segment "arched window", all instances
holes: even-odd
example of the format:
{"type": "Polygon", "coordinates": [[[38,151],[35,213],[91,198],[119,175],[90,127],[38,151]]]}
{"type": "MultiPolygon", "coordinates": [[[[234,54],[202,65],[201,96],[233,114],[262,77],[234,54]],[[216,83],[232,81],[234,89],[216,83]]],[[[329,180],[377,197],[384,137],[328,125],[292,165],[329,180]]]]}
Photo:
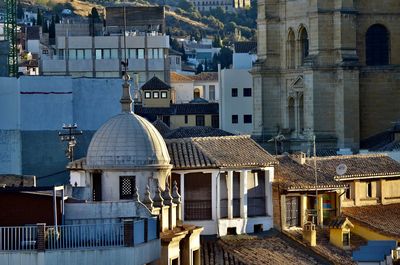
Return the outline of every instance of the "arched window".
{"type": "Polygon", "coordinates": [[[194,91],[193,98],[196,99],[196,98],[200,98],[200,89],[199,88],[195,88],[194,91]]]}
{"type": "Polygon", "coordinates": [[[305,28],[302,28],[301,32],[300,30],[300,61],[302,66],[304,63],[305,58],[309,55],[309,41],[307,32],[305,28]]]}
{"type": "Polygon", "coordinates": [[[389,64],[389,33],[387,29],[383,25],[375,24],[370,27],[367,31],[366,36],[366,65],[385,65],[389,64]]]}
{"type": "Polygon", "coordinates": [[[290,69],[294,69],[295,67],[295,36],[293,30],[290,29],[288,34],[287,47],[287,67],[290,69]]]}
{"type": "Polygon", "coordinates": [[[296,125],[295,124],[295,103],[294,98],[290,97],[288,103],[289,122],[289,129],[294,130],[295,130],[296,125]]]}

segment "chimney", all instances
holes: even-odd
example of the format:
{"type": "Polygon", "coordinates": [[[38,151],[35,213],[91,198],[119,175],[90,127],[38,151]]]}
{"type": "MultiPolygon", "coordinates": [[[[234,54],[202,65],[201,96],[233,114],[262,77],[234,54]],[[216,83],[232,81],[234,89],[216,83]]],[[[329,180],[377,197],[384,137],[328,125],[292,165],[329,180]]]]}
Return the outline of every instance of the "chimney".
{"type": "Polygon", "coordinates": [[[306,154],[302,152],[296,152],[288,156],[292,159],[292,160],[301,165],[304,165],[306,161],[306,154]]]}

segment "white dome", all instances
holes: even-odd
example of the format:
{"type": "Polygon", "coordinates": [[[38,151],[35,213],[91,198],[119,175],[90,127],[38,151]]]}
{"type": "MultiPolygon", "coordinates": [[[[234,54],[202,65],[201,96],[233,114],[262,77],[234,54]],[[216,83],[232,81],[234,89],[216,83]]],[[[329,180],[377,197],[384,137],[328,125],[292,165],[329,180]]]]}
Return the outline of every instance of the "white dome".
{"type": "Polygon", "coordinates": [[[89,169],[133,169],[136,167],[162,167],[170,165],[170,159],[164,139],[153,125],[145,119],[130,112],[125,112],[113,117],[100,127],[94,135],[90,143],[87,154],[86,162],[89,169]]]}

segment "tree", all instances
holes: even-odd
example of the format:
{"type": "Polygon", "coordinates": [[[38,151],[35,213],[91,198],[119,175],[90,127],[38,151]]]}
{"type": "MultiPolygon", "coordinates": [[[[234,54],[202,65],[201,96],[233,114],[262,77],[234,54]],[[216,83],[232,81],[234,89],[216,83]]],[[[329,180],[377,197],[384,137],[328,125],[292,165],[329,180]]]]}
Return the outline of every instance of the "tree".
{"type": "Polygon", "coordinates": [[[102,21],[101,20],[98,12],[96,8],[94,6],[91,11],[91,18],[92,18],[94,23],[98,23],[102,21]]]}
{"type": "Polygon", "coordinates": [[[42,26],[43,22],[43,17],[40,9],[38,7],[37,11],[37,15],[36,24],[40,26],[42,26]]]}
{"type": "MultiPolygon", "coordinates": [[[[55,38],[55,17],[53,16],[50,24],[49,31],[49,38],[50,40],[54,40],[55,38]]],[[[54,44],[53,42],[55,41],[50,41],[51,43],[49,44],[54,44]]]]}
{"type": "Polygon", "coordinates": [[[222,47],[219,53],[219,61],[221,65],[221,69],[228,68],[232,63],[232,57],[233,53],[232,50],[226,47],[222,47]]]}
{"type": "Polygon", "coordinates": [[[45,33],[49,33],[48,21],[44,21],[42,25],[42,32],[45,33]]]}
{"type": "Polygon", "coordinates": [[[58,14],[56,14],[55,19],[55,23],[59,24],[61,21],[61,20],[58,14]]]}
{"type": "Polygon", "coordinates": [[[212,46],[217,48],[221,48],[222,47],[222,43],[219,35],[215,35],[214,38],[213,43],[212,41],[212,46]]]}
{"type": "Polygon", "coordinates": [[[218,65],[219,61],[218,56],[216,53],[213,55],[212,62],[212,69],[213,71],[217,71],[218,69],[218,65]]]}
{"type": "Polygon", "coordinates": [[[183,42],[179,51],[183,54],[182,55],[181,57],[182,61],[187,62],[187,58],[188,60],[185,50],[183,42]]]}
{"type": "Polygon", "coordinates": [[[203,66],[200,62],[200,65],[199,63],[196,69],[196,74],[198,74],[202,72],[203,72],[203,66]]]}
{"type": "Polygon", "coordinates": [[[17,18],[19,19],[23,19],[24,17],[24,12],[21,4],[19,0],[17,6],[17,18]]]}

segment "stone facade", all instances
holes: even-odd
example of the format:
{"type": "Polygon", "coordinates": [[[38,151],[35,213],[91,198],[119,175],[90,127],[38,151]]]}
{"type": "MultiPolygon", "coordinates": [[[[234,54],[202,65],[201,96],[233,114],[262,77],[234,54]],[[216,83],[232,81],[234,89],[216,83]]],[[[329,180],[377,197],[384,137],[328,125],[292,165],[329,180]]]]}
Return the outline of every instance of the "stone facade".
{"type": "Polygon", "coordinates": [[[400,95],[399,84],[400,70],[398,66],[400,59],[400,49],[397,44],[400,40],[400,2],[395,0],[380,2],[361,0],[336,0],[332,1],[316,0],[259,0],[258,5],[258,63],[253,67],[254,99],[254,134],[268,139],[280,130],[290,141],[290,150],[304,149],[305,143],[314,133],[317,137],[317,145],[326,147],[360,149],[360,142],[385,130],[391,126],[391,122],[400,118],[400,106],[397,101],[400,95]]]}

